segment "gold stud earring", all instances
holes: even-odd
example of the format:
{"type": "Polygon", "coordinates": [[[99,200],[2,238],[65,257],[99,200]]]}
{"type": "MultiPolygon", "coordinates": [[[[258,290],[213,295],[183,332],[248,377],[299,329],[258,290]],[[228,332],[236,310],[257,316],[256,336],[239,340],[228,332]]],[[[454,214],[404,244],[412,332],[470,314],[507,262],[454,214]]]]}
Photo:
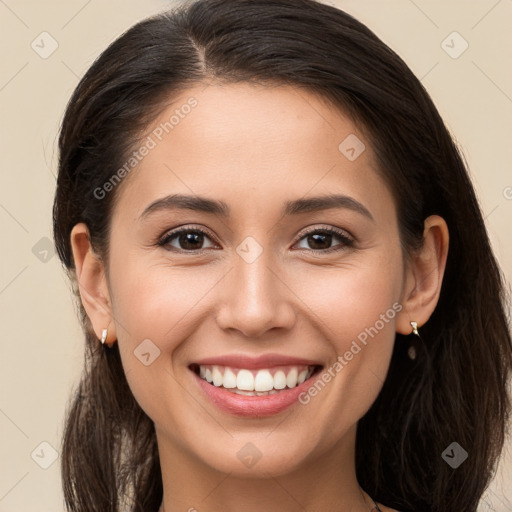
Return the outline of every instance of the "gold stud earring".
{"type": "MultiPolygon", "coordinates": [[[[416,342],[411,341],[410,345],[407,352],[408,356],[411,360],[415,360],[417,356],[416,342]]],[[[413,333],[418,337],[420,337],[418,330],[417,322],[411,321],[410,323],[412,327],[411,335],[413,333]]]]}

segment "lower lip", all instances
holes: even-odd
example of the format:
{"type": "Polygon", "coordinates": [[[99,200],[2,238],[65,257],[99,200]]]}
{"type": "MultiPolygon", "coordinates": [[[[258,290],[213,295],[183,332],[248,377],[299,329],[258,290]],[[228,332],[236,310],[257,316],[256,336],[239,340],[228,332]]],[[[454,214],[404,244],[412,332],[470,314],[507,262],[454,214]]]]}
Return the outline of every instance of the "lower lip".
{"type": "Polygon", "coordinates": [[[228,413],[246,417],[262,417],[276,414],[284,410],[298,402],[298,398],[300,394],[311,386],[317,374],[315,374],[298,386],[277,392],[276,394],[261,396],[250,396],[242,395],[229,391],[224,388],[215,386],[200,378],[196,373],[191,370],[195,379],[208,398],[223,411],[228,413]]]}

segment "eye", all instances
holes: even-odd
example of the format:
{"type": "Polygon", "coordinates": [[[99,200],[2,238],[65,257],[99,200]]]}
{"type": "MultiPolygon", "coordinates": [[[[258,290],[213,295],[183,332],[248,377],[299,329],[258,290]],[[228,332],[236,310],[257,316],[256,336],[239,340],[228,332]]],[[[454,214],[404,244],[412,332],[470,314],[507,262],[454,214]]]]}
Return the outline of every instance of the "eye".
{"type": "MultiPolygon", "coordinates": [[[[335,251],[339,251],[354,245],[354,240],[345,231],[330,227],[328,228],[316,228],[306,231],[299,239],[299,243],[303,240],[312,247],[300,247],[298,249],[322,253],[327,253],[335,251]],[[337,238],[341,243],[331,246],[331,243],[337,238]]],[[[169,250],[174,250],[180,252],[201,252],[205,249],[216,245],[211,243],[205,247],[204,242],[213,238],[207,231],[197,227],[185,227],[172,231],[163,236],[156,244],[169,250]]]]}
{"type": "Polygon", "coordinates": [[[166,234],[158,243],[157,245],[174,250],[172,249],[182,252],[201,252],[206,247],[202,247],[205,238],[210,239],[210,235],[202,229],[198,228],[184,227],[166,234]],[[176,238],[177,247],[171,243],[176,238]]]}
{"type": "Polygon", "coordinates": [[[303,240],[308,244],[313,246],[307,250],[311,250],[315,252],[327,253],[335,251],[339,251],[354,245],[354,240],[345,232],[341,230],[333,228],[315,228],[303,233],[299,241],[303,240]],[[334,246],[330,245],[336,238],[342,242],[334,246]]]}

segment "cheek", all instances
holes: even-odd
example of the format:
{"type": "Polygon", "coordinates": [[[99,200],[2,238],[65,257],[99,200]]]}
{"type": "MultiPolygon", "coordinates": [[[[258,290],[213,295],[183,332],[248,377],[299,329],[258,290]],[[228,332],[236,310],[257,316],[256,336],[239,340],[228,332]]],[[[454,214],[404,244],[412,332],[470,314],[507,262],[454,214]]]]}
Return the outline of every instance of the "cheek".
{"type": "Polygon", "coordinates": [[[177,353],[183,341],[193,336],[194,331],[201,322],[206,311],[208,301],[223,274],[210,268],[184,268],[164,263],[154,264],[139,257],[117,259],[122,263],[110,272],[113,300],[113,307],[119,348],[124,371],[133,394],[140,405],[151,418],[160,418],[164,413],[173,418],[172,411],[163,412],[161,404],[174,404],[180,402],[183,398],[180,386],[175,386],[180,377],[175,374],[175,362],[178,358],[177,353]]]}
{"type": "MultiPolygon", "coordinates": [[[[317,318],[327,334],[339,341],[340,350],[345,347],[347,340],[355,339],[374,325],[387,336],[389,331],[394,331],[396,312],[402,308],[398,303],[400,296],[402,277],[399,259],[381,258],[371,262],[360,262],[335,268],[314,268],[302,273],[301,278],[293,280],[298,284],[293,287],[295,293],[302,299],[310,313],[310,318],[317,318]]],[[[364,333],[360,338],[364,338],[364,333]]]]}
{"type": "Polygon", "coordinates": [[[297,295],[302,297],[309,311],[309,318],[316,319],[318,328],[329,342],[331,354],[331,370],[326,378],[340,391],[332,396],[335,401],[342,400],[344,406],[350,406],[356,416],[362,416],[378,394],[386,377],[394,345],[396,316],[403,308],[399,302],[402,279],[400,260],[398,253],[370,261],[368,260],[363,264],[346,266],[337,268],[310,270],[300,282],[297,295]]]}
{"type": "Polygon", "coordinates": [[[129,344],[138,343],[146,338],[150,338],[163,350],[172,349],[172,340],[178,340],[195,309],[197,310],[202,300],[215,286],[218,280],[218,273],[207,269],[173,267],[165,263],[149,263],[139,256],[139,259],[127,260],[112,274],[113,292],[116,299],[113,305],[116,319],[120,325],[122,341],[129,344]]]}
{"type": "Polygon", "coordinates": [[[149,263],[139,256],[138,258],[119,260],[123,262],[111,274],[112,291],[115,298],[113,305],[119,347],[123,368],[130,388],[137,402],[147,415],[155,421],[165,419],[170,429],[177,427],[175,407],[183,401],[183,389],[175,383],[180,379],[175,373],[173,364],[177,350],[181,342],[193,334],[193,327],[198,320],[197,315],[203,299],[219,279],[211,273],[181,268],[173,268],[169,265],[149,263]]]}

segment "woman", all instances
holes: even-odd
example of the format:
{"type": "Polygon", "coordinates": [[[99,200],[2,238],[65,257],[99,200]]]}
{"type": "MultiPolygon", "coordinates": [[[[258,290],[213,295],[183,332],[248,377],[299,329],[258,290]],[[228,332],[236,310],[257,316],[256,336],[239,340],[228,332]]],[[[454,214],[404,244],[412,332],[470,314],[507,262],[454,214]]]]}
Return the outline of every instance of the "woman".
{"type": "Polygon", "coordinates": [[[54,231],[57,250],[75,287],[87,346],[84,373],[68,410],[62,449],[62,475],[67,508],[74,511],[294,511],[298,510],[473,511],[489,482],[503,446],[510,405],[506,387],[512,366],[512,346],[506,318],[503,280],[492,251],[466,167],[431,100],[405,63],[367,28],[339,9],[309,0],[209,0],[139,22],[109,46],[86,73],[69,102],[61,127],[59,172],[54,208],[54,231]]]}

